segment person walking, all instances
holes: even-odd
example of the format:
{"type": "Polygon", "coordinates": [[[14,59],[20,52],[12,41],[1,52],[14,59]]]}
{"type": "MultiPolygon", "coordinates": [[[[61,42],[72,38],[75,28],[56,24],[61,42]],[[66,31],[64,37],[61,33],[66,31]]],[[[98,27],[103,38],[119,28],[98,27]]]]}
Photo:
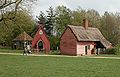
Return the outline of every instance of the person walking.
{"type": "Polygon", "coordinates": [[[25,41],[24,43],[24,48],[23,55],[27,55],[27,46],[25,41]]]}
{"type": "Polygon", "coordinates": [[[27,55],[27,47],[25,47],[24,50],[23,55],[27,55]]]}
{"type": "Polygon", "coordinates": [[[30,45],[27,45],[27,51],[30,55],[31,53],[31,49],[30,45]]]}

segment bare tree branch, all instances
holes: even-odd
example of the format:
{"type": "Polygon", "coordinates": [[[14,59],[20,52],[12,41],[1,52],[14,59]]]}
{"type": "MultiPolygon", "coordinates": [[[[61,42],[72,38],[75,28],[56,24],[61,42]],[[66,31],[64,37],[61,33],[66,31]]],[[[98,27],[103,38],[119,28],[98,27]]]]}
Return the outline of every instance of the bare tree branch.
{"type": "MultiPolygon", "coordinates": [[[[24,4],[23,4],[28,2],[30,3],[30,2],[33,2],[37,0],[0,0],[0,22],[7,19],[14,19],[16,15],[17,11],[19,8],[18,7],[24,4]],[[11,18],[9,18],[9,16],[4,16],[4,14],[6,14],[7,12],[14,11],[14,16],[12,16],[11,18]],[[20,5],[20,4],[22,4],[20,5]],[[8,17],[8,18],[7,17],[8,17]]],[[[28,6],[27,4],[26,6],[28,6]]],[[[31,5],[31,4],[30,4],[31,5]]]]}
{"type": "Polygon", "coordinates": [[[13,1],[15,2],[10,2],[6,0],[5,0],[3,4],[1,6],[0,4],[0,9],[6,8],[6,7],[11,5],[17,2],[19,0],[13,1]]]}
{"type": "Polygon", "coordinates": [[[14,8],[13,6],[15,13],[16,16],[16,14],[19,4],[23,1],[21,0],[14,0],[16,1],[12,0],[1,0],[0,3],[1,1],[0,6],[0,12],[1,10],[0,19],[0,23],[2,20],[15,18],[15,16],[14,17],[10,18],[8,18],[4,17],[4,11],[3,13],[4,9],[6,11],[8,11],[4,8],[11,7],[9,6],[14,5],[14,8]]]}

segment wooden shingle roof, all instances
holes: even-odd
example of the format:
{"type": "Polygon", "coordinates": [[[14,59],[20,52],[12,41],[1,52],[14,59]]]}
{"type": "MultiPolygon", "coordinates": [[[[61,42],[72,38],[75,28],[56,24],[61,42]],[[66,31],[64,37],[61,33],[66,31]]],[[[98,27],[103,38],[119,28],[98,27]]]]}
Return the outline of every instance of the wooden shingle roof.
{"type": "Polygon", "coordinates": [[[109,48],[112,44],[108,41],[107,41],[99,30],[98,28],[89,27],[86,29],[82,26],[78,26],[68,25],[68,27],[72,30],[78,41],[100,41],[103,45],[104,47],[109,48]]]}
{"type": "Polygon", "coordinates": [[[24,32],[22,33],[16,37],[13,41],[32,41],[34,39],[30,36],[25,32],[24,32]]]}

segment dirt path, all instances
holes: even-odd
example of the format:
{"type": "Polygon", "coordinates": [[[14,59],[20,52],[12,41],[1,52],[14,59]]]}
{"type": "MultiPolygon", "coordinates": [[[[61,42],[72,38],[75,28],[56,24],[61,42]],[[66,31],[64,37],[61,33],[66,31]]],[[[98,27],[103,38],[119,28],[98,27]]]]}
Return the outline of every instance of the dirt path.
{"type": "Polygon", "coordinates": [[[87,57],[90,58],[97,58],[108,59],[120,59],[120,57],[101,57],[97,56],[99,57],[87,57]]]}
{"type": "MultiPolygon", "coordinates": [[[[43,55],[37,54],[27,54],[27,56],[47,56],[60,57],[76,57],[78,56],[73,56],[61,55],[53,55],[41,54],[43,55]]],[[[0,52],[0,54],[13,55],[24,55],[21,53],[6,53],[0,52]]]]}
{"type": "MultiPolygon", "coordinates": [[[[120,57],[102,57],[98,56],[94,57],[95,56],[86,56],[88,57],[84,56],[72,56],[60,55],[46,55],[34,54],[29,54],[26,56],[46,56],[59,57],[78,57],[89,58],[93,58],[100,59],[98,58],[105,59],[120,59],[120,57]]],[[[15,55],[24,55],[21,53],[4,53],[0,52],[0,54],[15,55]]]]}

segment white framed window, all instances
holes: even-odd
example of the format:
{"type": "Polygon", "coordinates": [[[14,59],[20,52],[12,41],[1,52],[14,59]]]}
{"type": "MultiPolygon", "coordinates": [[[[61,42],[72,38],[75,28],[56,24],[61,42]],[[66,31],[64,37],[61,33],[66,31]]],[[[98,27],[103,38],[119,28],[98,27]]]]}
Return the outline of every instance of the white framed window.
{"type": "Polygon", "coordinates": [[[43,33],[42,29],[41,31],[40,29],[39,34],[42,35],[43,33]]]}

